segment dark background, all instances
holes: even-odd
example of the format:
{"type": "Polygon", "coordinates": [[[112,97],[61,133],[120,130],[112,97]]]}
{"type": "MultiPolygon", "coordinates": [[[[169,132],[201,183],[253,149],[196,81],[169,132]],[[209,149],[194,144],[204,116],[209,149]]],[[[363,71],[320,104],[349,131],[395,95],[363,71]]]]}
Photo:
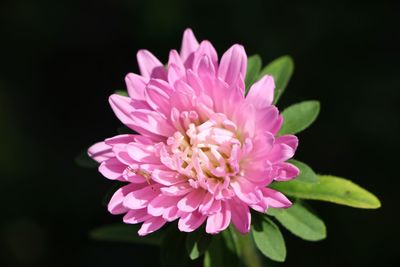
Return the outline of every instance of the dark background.
{"type": "Polygon", "coordinates": [[[316,99],[322,101],[322,110],[317,123],[299,135],[301,141],[297,158],[309,163],[316,171],[350,178],[376,194],[384,205],[380,210],[359,210],[327,203],[310,203],[328,225],[328,239],[315,243],[302,241],[285,232],[288,254],[286,263],[276,266],[394,266],[397,261],[399,230],[397,217],[398,203],[396,196],[399,187],[398,150],[400,78],[399,77],[399,1],[380,1],[352,3],[346,0],[305,2],[271,1],[157,1],[153,0],[141,1],[116,0],[112,1],[16,0],[0,3],[0,215],[0,266],[158,266],[158,249],[92,241],[87,236],[88,231],[97,226],[121,220],[118,216],[110,216],[101,202],[104,195],[112,184],[93,169],[83,169],[74,164],[74,157],[91,144],[115,134],[120,125],[108,105],[107,98],[115,89],[124,89],[124,74],[138,71],[135,56],[137,49],[147,48],[165,62],[170,48],[179,48],[182,32],[187,27],[192,27],[198,38],[211,40],[220,54],[235,42],[243,44],[248,54],[260,53],[265,63],[287,53],[295,59],[295,73],[279,106],[283,108],[299,100],[316,99]]]}

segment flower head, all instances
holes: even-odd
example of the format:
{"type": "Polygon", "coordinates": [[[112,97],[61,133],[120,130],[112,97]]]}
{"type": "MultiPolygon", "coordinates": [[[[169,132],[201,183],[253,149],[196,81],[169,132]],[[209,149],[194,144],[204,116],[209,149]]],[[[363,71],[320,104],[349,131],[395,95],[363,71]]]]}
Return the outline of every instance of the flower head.
{"type": "Polygon", "coordinates": [[[294,135],[276,136],[284,120],[273,103],[274,79],[267,75],[252,85],[246,97],[244,80],[246,72],[247,58],[244,48],[240,45],[234,45],[225,52],[219,61],[216,51],[210,42],[204,40],[199,44],[191,30],[187,29],[184,34],[180,53],[172,49],[166,67],[147,50],[140,50],[137,55],[141,75],[131,73],[125,76],[129,97],[112,94],[109,100],[112,108],[118,118],[136,133],[115,136],[92,146],[89,150],[89,155],[100,163],[99,171],[108,179],[123,181],[128,183],[116,191],[107,207],[112,214],[124,214],[123,221],[130,224],[143,223],[138,234],[145,235],[159,229],[167,222],[177,220],[180,231],[192,232],[206,222],[206,232],[212,234],[220,233],[232,222],[239,232],[246,233],[250,230],[251,217],[250,208],[263,213],[270,207],[279,208],[289,207],[291,203],[283,194],[267,187],[273,181],[285,181],[296,177],[300,170],[286,161],[294,155],[298,142],[294,135]]]}

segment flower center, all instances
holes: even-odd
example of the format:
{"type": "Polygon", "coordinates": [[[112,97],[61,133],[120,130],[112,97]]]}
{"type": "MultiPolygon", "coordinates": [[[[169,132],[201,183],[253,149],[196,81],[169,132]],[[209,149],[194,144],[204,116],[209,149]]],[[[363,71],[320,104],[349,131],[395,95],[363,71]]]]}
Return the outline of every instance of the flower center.
{"type": "Polygon", "coordinates": [[[240,171],[240,165],[239,158],[241,143],[237,137],[237,128],[235,123],[226,118],[225,114],[215,113],[208,120],[202,123],[190,122],[186,123],[185,131],[176,131],[173,136],[169,137],[167,141],[170,164],[176,170],[187,177],[191,185],[196,188],[200,186],[206,189],[209,189],[210,184],[221,183],[228,186],[231,179],[235,177],[240,171]]]}

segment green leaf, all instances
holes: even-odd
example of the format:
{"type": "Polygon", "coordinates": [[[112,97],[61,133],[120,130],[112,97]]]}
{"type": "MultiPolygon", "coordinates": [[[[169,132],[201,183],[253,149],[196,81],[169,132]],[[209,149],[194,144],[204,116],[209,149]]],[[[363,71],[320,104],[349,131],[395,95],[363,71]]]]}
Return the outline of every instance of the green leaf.
{"type": "Polygon", "coordinates": [[[212,235],[206,233],[203,228],[201,228],[191,233],[188,233],[186,239],[186,248],[189,256],[192,260],[196,259],[202,255],[204,254],[210,244],[212,239],[212,235]]]}
{"type": "Polygon", "coordinates": [[[300,174],[295,178],[297,180],[295,181],[300,181],[306,183],[317,183],[318,181],[317,175],[315,173],[309,166],[304,163],[297,160],[292,159],[287,162],[294,165],[300,170],[300,174]]]}
{"type": "Polygon", "coordinates": [[[272,75],[274,79],[276,88],[275,87],[274,102],[275,105],[284,91],[293,73],[294,69],[294,62],[290,56],[283,56],[276,59],[266,66],[260,73],[259,78],[260,78],[267,74],[272,75]]]}
{"type": "Polygon", "coordinates": [[[117,90],[113,93],[123,96],[129,96],[127,92],[128,91],[122,90],[117,90]]]}
{"type": "Polygon", "coordinates": [[[213,237],[212,241],[208,249],[205,254],[204,261],[204,267],[223,267],[227,266],[231,267],[240,266],[240,262],[241,262],[236,253],[236,249],[233,240],[229,236],[230,234],[227,230],[213,237]]]}
{"type": "Polygon", "coordinates": [[[331,202],[338,204],[345,205],[357,208],[372,209],[380,208],[381,204],[378,198],[371,193],[352,182],[343,178],[325,175],[317,175],[319,183],[314,184],[298,182],[299,181],[294,180],[286,182],[277,183],[273,183],[270,187],[290,196],[304,199],[319,200],[331,202]]]}
{"type": "Polygon", "coordinates": [[[280,135],[287,134],[294,134],[302,131],[308,127],[314,122],[318,115],[320,110],[320,103],[317,101],[310,100],[312,101],[306,101],[295,104],[285,109],[282,113],[284,120],[283,124],[279,133],[280,135]]]}
{"type": "Polygon", "coordinates": [[[295,202],[290,208],[286,209],[268,209],[268,214],[273,216],[286,228],[295,235],[303,239],[310,241],[317,241],[326,238],[326,228],[324,222],[311,212],[299,202],[295,202]]]}
{"type": "Polygon", "coordinates": [[[90,236],[92,239],[106,241],[124,242],[127,243],[143,244],[152,245],[160,245],[164,235],[164,232],[158,231],[149,235],[142,237],[137,234],[139,227],[138,225],[116,224],[104,226],[95,229],[90,232],[90,236]]]}
{"type": "Polygon", "coordinates": [[[172,224],[166,233],[161,246],[161,264],[165,267],[169,267],[186,266],[189,261],[185,247],[186,233],[180,232],[176,224],[172,224]]]}
{"type": "Polygon", "coordinates": [[[88,168],[97,168],[99,165],[99,163],[98,163],[88,156],[87,151],[87,149],[80,154],[77,156],[76,156],[74,160],[77,165],[81,167],[88,168]]]}
{"type": "MultiPolygon", "coordinates": [[[[256,245],[263,255],[275,261],[284,262],[286,257],[286,251],[285,242],[281,233],[278,227],[271,220],[267,218],[268,217],[264,215],[262,219],[254,220],[255,221],[253,225],[252,232],[254,240],[256,245]]],[[[257,218],[256,216],[253,217],[257,218]]]]}
{"type": "Polygon", "coordinates": [[[256,81],[259,76],[260,71],[262,66],[262,61],[260,56],[256,54],[249,57],[247,63],[247,69],[245,81],[246,87],[246,94],[248,93],[249,89],[254,82],[256,81]]]}

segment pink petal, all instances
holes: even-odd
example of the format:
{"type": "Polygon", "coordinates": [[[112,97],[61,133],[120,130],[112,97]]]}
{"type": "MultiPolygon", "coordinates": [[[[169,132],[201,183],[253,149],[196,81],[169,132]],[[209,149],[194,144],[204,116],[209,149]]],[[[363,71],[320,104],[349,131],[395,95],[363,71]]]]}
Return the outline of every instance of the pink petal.
{"type": "Polygon", "coordinates": [[[205,56],[209,59],[209,63],[215,71],[218,67],[218,57],[217,53],[215,49],[209,41],[202,41],[199,47],[196,51],[194,55],[194,58],[193,65],[192,69],[196,69],[196,66],[198,66],[199,62],[205,56]]]}
{"type": "Polygon", "coordinates": [[[276,181],[287,181],[292,179],[298,176],[300,172],[300,170],[295,166],[291,164],[286,162],[282,162],[275,165],[274,164],[274,169],[276,169],[277,175],[275,178],[276,181]]]}
{"type": "Polygon", "coordinates": [[[121,96],[116,94],[114,94],[109,97],[109,102],[115,114],[122,123],[128,126],[132,125],[133,124],[132,115],[130,114],[134,108],[132,107],[131,103],[131,99],[128,97],[121,96]]]}
{"type": "MultiPolygon", "coordinates": [[[[145,129],[145,132],[149,132],[155,135],[163,136],[168,137],[172,135],[175,131],[175,130],[170,124],[167,120],[165,116],[157,112],[142,109],[140,110],[135,110],[130,113],[133,119],[133,123],[135,126],[139,126],[143,129],[145,129]]],[[[138,128],[135,129],[139,132],[142,132],[142,130],[138,128]]]]}
{"type": "Polygon", "coordinates": [[[216,234],[226,229],[229,225],[231,218],[231,210],[227,207],[225,203],[224,202],[221,211],[211,215],[208,217],[206,227],[206,232],[212,234],[216,234]]]}
{"type": "Polygon", "coordinates": [[[274,146],[275,138],[270,132],[264,132],[256,135],[253,139],[252,146],[253,144],[253,149],[250,154],[248,158],[254,163],[256,161],[260,161],[265,162],[265,158],[269,155],[271,151],[274,146]]]}
{"type": "Polygon", "coordinates": [[[147,212],[152,215],[155,216],[159,216],[163,215],[166,210],[171,207],[176,205],[179,200],[179,198],[178,197],[174,197],[166,196],[162,194],[161,194],[156,197],[148,204],[147,208],[147,212]]]}
{"type": "Polygon", "coordinates": [[[280,136],[276,139],[276,143],[281,144],[285,144],[289,146],[294,150],[296,150],[298,145],[298,138],[296,136],[292,135],[283,135],[281,136],[280,136]]]}
{"type": "Polygon", "coordinates": [[[246,73],[247,61],[247,57],[243,46],[235,44],[230,49],[225,52],[221,59],[218,71],[218,77],[222,78],[226,82],[229,84],[234,84],[240,75],[245,78],[246,73]]]}
{"type": "Polygon", "coordinates": [[[167,70],[168,74],[168,82],[173,86],[176,81],[180,79],[185,79],[186,71],[185,67],[181,58],[177,52],[176,50],[171,50],[169,55],[168,68],[167,70]]]}
{"type": "Polygon", "coordinates": [[[130,73],[126,75],[125,80],[127,86],[127,90],[130,97],[130,98],[138,100],[145,100],[144,93],[146,85],[146,81],[143,77],[133,73],[130,73]]]}
{"type": "Polygon", "coordinates": [[[268,188],[262,188],[262,192],[264,196],[264,200],[268,205],[268,207],[279,208],[286,208],[290,207],[292,203],[291,202],[285,195],[275,190],[268,188]]]}
{"type": "Polygon", "coordinates": [[[255,191],[256,191],[257,187],[252,183],[245,178],[237,176],[235,181],[231,181],[230,185],[232,188],[237,197],[247,204],[254,204],[260,201],[259,200],[259,199],[255,191]]]}
{"type": "Polygon", "coordinates": [[[111,199],[108,204],[108,211],[112,214],[121,214],[127,212],[128,209],[126,208],[122,205],[124,200],[125,196],[133,190],[134,190],[135,186],[131,184],[129,184],[118,189],[113,195],[111,199]]]}
{"type": "Polygon", "coordinates": [[[270,153],[266,159],[273,163],[276,163],[283,162],[293,157],[295,152],[295,150],[290,146],[286,144],[282,143],[275,144],[270,153]]]}
{"type": "Polygon", "coordinates": [[[136,138],[143,138],[142,136],[131,134],[121,134],[123,135],[119,135],[109,138],[105,139],[105,143],[110,146],[114,146],[120,144],[128,144],[128,143],[136,141],[136,138]]]}
{"type": "MultiPolygon", "coordinates": [[[[150,123],[157,124],[157,120],[159,120],[165,124],[165,119],[163,119],[159,113],[145,109],[146,107],[150,108],[147,104],[147,102],[145,107],[142,103],[136,102],[128,97],[121,96],[116,94],[112,94],[109,99],[110,104],[115,114],[120,120],[124,124],[135,131],[141,134],[149,137],[155,140],[161,141],[162,137],[156,134],[149,130],[149,125],[145,125],[150,123]],[[134,105],[143,105],[139,110],[134,107],[134,105]],[[151,115],[155,117],[154,119],[150,119],[151,115]]],[[[157,129],[162,127],[160,124],[159,127],[152,127],[157,129]]]]}
{"type": "Polygon", "coordinates": [[[109,179],[113,180],[117,180],[124,181],[124,179],[122,176],[123,171],[125,170],[127,166],[126,165],[121,163],[118,159],[114,158],[111,158],[101,163],[99,167],[99,172],[104,176],[109,179]]]}
{"type": "Polygon", "coordinates": [[[162,63],[150,52],[146,50],[139,50],[137,54],[137,58],[141,74],[147,81],[151,78],[160,78],[165,80],[166,78],[166,72],[164,68],[162,63]]]}
{"type": "Polygon", "coordinates": [[[182,213],[176,206],[172,206],[166,209],[165,210],[162,216],[163,218],[169,222],[173,221],[179,218],[182,214],[182,213]]]}
{"type": "Polygon", "coordinates": [[[152,146],[147,146],[137,143],[128,143],[130,144],[126,145],[126,150],[128,154],[134,161],[144,163],[160,163],[159,156],[158,158],[155,154],[154,147],[152,146]]]}
{"type": "Polygon", "coordinates": [[[186,194],[192,191],[194,189],[189,185],[190,184],[186,182],[184,183],[175,185],[167,187],[163,187],[160,189],[163,194],[169,196],[181,196],[186,194]]]}
{"type": "Polygon", "coordinates": [[[240,233],[245,234],[249,232],[250,230],[251,220],[251,216],[250,211],[248,205],[242,204],[244,203],[237,199],[234,199],[229,202],[229,206],[232,214],[232,221],[236,228],[240,233]]]}
{"type": "Polygon", "coordinates": [[[180,231],[185,232],[191,232],[195,230],[200,226],[201,226],[207,217],[208,216],[205,216],[196,211],[194,212],[192,212],[184,214],[179,220],[178,223],[178,227],[180,231]]]}
{"type": "Polygon", "coordinates": [[[130,210],[125,214],[123,218],[123,222],[129,224],[136,224],[152,218],[152,216],[147,213],[147,209],[145,208],[137,210],[130,210]]]}
{"type": "Polygon", "coordinates": [[[140,236],[144,236],[153,232],[161,228],[166,222],[162,217],[154,217],[144,222],[138,232],[139,237],[140,236]]]}
{"type": "Polygon", "coordinates": [[[200,77],[203,77],[203,79],[206,79],[207,75],[209,78],[209,76],[214,77],[215,75],[215,68],[208,56],[204,55],[199,59],[199,60],[197,64],[194,66],[194,70],[198,73],[200,77]]]}
{"type": "Polygon", "coordinates": [[[151,172],[151,176],[152,180],[156,181],[156,182],[166,186],[169,186],[184,182],[187,180],[183,178],[182,175],[174,171],[169,171],[157,169],[155,169],[155,170],[151,172]]]}
{"type": "Polygon", "coordinates": [[[146,207],[149,202],[159,194],[159,185],[149,185],[134,191],[133,191],[126,195],[123,201],[123,206],[130,209],[141,209],[146,207]]]}
{"type": "Polygon", "coordinates": [[[114,153],[112,151],[111,146],[108,145],[104,142],[98,142],[90,147],[88,150],[88,155],[94,160],[100,163],[112,157],[114,157],[114,153]]]}
{"type": "Polygon", "coordinates": [[[185,61],[187,60],[189,56],[197,50],[199,46],[199,44],[194,35],[191,29],[190,30],[189,28],[184,31],[181,48],[180,53],[182,60],[185,61]]]}
{"type": "Polygon", "coordinates": [[[192,212],[197,209],[203,200],[206,193],[206,191],[202,189],[196,189],[198,190],[194,190],[182,198],[177,204],[177,206],[181,211],[186,212],[192,212]]]}
{"type": "Polygon", "coordinates": [[[274,136],[278,132],[282,124],[283,120],[281,116],[279,114],[279,110],[274,106],[267,106],[269,107],[262,108],[257,110],[256,114],[256,118],[258,131],[266,132],[267,131],[273,134],[274,136]]]}
{"type": "Polygon", "coordinates": [[[257,109],[261,109],[269,106],[272,104],[274,95],[275,84],[272,76],[268,75],[267,75],[263,77],[263,78],[252,85],[249,92],[246,97],[246,102],[253,104],[257,109]]]}
{"type": "Polygon", "coordinates": [[[207,215],[214,202],[214,195],[210,193],[207,193],[204,198],[202,202],[199,206],[198,210],[203,214],[207,215]]]}
{"type": "Polygon", "coordinates": [[[170,94],[172,94],[173,90],[168,83],[162,80],[156,79],[151,79],[146,89],[145,96],[147,102],[152,109],[159,112],[164,114],[165,116],[169,116],[171,111],[170,98],[170,94]]]}

